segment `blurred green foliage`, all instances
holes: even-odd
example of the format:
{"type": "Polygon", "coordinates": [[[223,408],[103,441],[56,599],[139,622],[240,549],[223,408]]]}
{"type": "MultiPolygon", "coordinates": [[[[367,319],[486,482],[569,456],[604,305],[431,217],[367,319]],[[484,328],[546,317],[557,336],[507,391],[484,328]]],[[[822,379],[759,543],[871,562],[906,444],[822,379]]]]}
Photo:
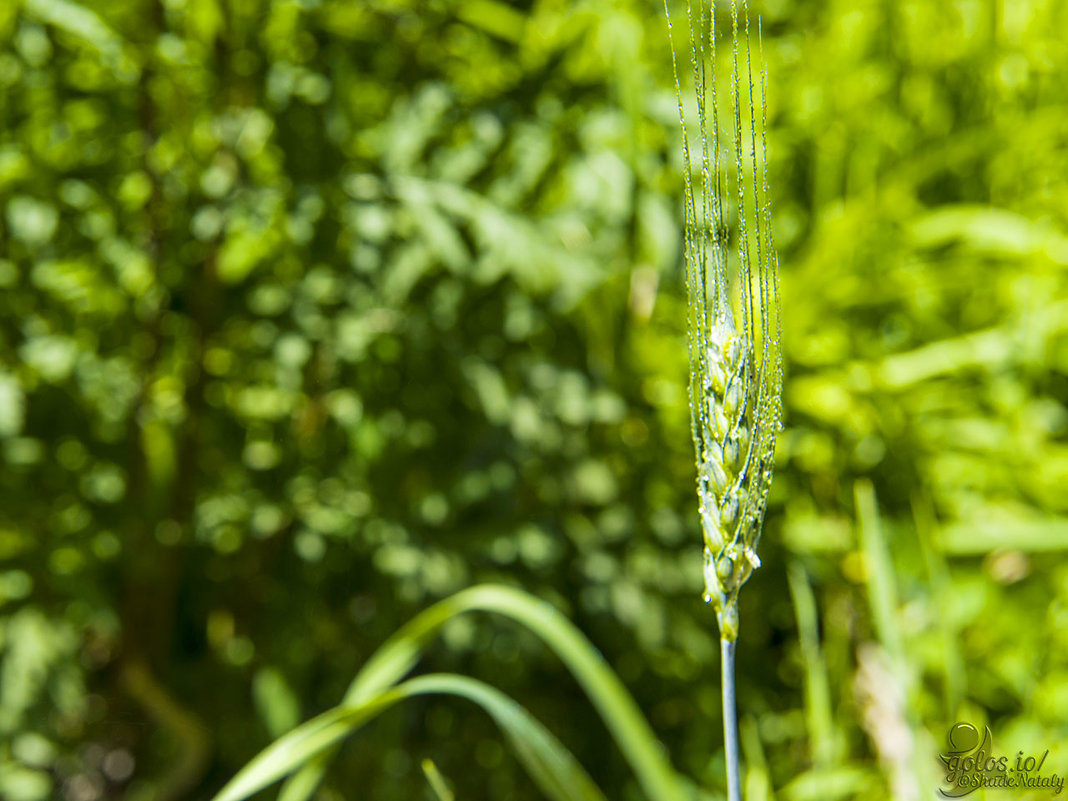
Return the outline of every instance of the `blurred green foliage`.
{"type": "MultiPolygon", "coordinates": [[[[517,583],[559,606],[589,635],[634,694],[681,770],[714,793],[722,787],[716,624],[700,600],[701,562],[686,402],[685,308],[680,266],[681,153],[662,6],[654,0],[17,0],[0,6],[0,796],[13,801],[205,798],[275,735],[334,703],[369,652],[428,602],[482,579],[517,583]]],[[[1068,96],[1068,4],[1055,0],[769,0],[758,4],[768,67],[772,191],[782,263],[787,418],[758,571],[742,595],[739,692],[749,799],[912,799],[933,791],[946,728],[958,718],[991,725],[1004,752],[1051,750],[1049,764],[1068,771],[1068,96]]],[[[433,799],[421,763],[429,757],[460,799],[537,797],[490,722],[456,703],[422,700],[390,712],[341,752],[322,798],[433,799]]],[[[556,660],[516,627],[488,620],[449,627],[425,667],[466,671],[506,690],[571,747],[610,798],[634,798],[637,789],[599,721],[556,660]]]]}

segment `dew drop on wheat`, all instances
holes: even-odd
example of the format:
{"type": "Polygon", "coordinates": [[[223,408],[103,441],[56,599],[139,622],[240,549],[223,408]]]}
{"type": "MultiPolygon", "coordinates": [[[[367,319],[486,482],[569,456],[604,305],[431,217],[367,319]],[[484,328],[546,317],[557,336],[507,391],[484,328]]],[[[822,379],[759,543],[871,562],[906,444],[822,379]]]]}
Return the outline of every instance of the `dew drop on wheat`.
{"type": "Polygon", "coordinates": [[[713,554],[709,548],[705,545],[704,552],[704,573],[706,589],[702,597],[706,603],[712,603],[712,596],[708,588],[711,586],[712,582],[715,578],[715,562],[713,554]]]}

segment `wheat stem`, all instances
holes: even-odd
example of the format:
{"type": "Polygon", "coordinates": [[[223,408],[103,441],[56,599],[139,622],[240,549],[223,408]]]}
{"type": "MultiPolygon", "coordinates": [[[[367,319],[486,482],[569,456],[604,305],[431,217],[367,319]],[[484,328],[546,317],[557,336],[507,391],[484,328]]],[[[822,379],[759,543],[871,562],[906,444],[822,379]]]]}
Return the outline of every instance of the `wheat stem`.
{"type": "Polygon", "coordinates": [[[728,801],[741,801],[739,755],[735,673],[735,654],[737,641],[721,637],[721,666],[722,710],[727,784],[728,792],[728,801]]]}
{"type": "Polygon", "coordinates": [[[682,134],[686,272],[688,297],[691,429],[695,446],[698,500],[705,554],[705,599],[715,607],[721,642],[724,737],[729,801],[741,801],[735,685],[735,645],[739,627],[738,592],[760,561],[757,552],[772,474],[776,438],[781,426],[782,369],[778,266],[772,234],[767,172],[767,96],[761,25],[757,26],[760,85],[756,81],[748,0],[729,0],[730,46],[724,71],[717,66],[716,0],[686,0],[688,43],[696,100],[696,121],[701,148],[691,148],[668,0],[664,1],[682,134]],[[726,98],[717,94],[717,75],[721,71],[728,80],[726,98]]]}

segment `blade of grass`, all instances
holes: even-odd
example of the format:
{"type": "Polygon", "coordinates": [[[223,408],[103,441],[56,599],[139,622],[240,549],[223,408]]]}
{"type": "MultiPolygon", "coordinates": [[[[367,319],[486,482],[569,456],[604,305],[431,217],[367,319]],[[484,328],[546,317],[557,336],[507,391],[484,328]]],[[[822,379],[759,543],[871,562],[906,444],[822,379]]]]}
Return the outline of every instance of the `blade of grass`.
{"type": "Polygon", "coordinates": [[[957,720],[957,710],[966,691],[966,673],[957,642],[957,633],[949,615],[943,611],[948,608],[952,594],[952,581],[946,562],[934,544],[935,520],[928,502],[914,497],[912,505],[917,534],[923,556],[937,613],[936,618],[940,633],[946,709],[945,714],[946,720],[957,720]]]}
{"type": "Polygon", "coordinates": [[[895,711],[909,735],[908,752],[896,759],[889,779],[896,785],[895,792],[902,797],[918,797],[919,787],[933,784],[936,780],[934,765],[922,756],[917,747],[922,738],[922,731],[915,714],[916,675],[910,667],[904,637],[898,624],[899,599],[890,549],[881,524],[874,488],[870,481],[860,480],[855,483],[855,500],[861,539],[866,562],[869,603],[878,638],[890,661],[890,675],[900,688],[902,707],[895,711]]]}
{"type": "Polygon", "coordinates": [[[798,561],[790,564],[788,572],[789,585],[797,620],[801,653],[805,674],[805,699],[806,721],[811,741],[811,755],[814,767],[821,768],[833,765],[835,748],[833,719],[830,696],[830,684],[827,666],[820,644],[816,600],[804,569],[798,561]]]}
{"type": "Polygon", "coordinates": [[[213,801],[240,801],[278,781],[304,764],[311,758],[345,738],[366,721],[399,700],[398,692],[385,693],[369,702],[349,707],[341,706],[329,710],[302,724],[264,749],[233,777],[214,797],[213,801]]]}
{"type": "Polygon", "coordinates": [[[896,584],[889,550],[881,527],[873,485],[865,479],[855,483],[855,502],[865,563],[869,603],[873,621],[878,639],[895,663],[895,668],[903,664],[904,656],[903,642],[896,615],[898,604],[896,584]]]}
{"type": "Polygon", "coordinates": [[[455,795],[449,787],[440,771],[432,760],[427,758],[422,761],[421,766],[428,783],[439,801],[455,801],[455,795]]]}
{"type": "Polygon", "coordinates": [[[760,738],[759,730],[754,718],[748,716],[742,719],[740,726],[741,741],[747,767],[746,778],[746,790],[745,797],[750,801],[774,801],[774,793],[764,750],[760,738]]]}
{"type": "MultiPolygon", "coordinates": [[[[427,645],[448,621],[464,613],[478,610],[502,614],[524,625],[543,640],[567,666],[598,711],[637,777],[645,794],[654,801],[681,801],[683,794],[673,769],[663,753],[662,747],[627,690],[588,639],[552,606],[515,589],[499,585],[482,585],[463,591],[428,608],[403,627],[375,653],[357,675],[347,691],[343,705],[353,706],[367,701],[403,677],[416,663],[427,645]]],[[[306,801],[318,784],[333,751],[329,750],[307,765],[285,785],[279,801],[306,801]]]]}
{"type": "Polygon", "coordinates": [[[781,790],[780,795],[786,801],[837,801],[841,799],[864,797],[864,793],[871,792],[880,785],[878,775],[864,767],[845,764],[827,769],[809,770],[792,780],[781,790]]]}
{"type": "Polygon", "coordinates": [[[548,730],[523,707],[498,690],[470,677],[448,674],[428,674],[387,689],[374,698],[355,705],[340,705],[314,718],[275,741],[249,762],[215,797],[213,801],[241,801],[269,786],[300,767],[311,757],[335,746],[377,715],[400,701],[421,695],[444,694],[464,698],[482,707],[504,732],[517,756],[538,787],[553,801],[606,801],[604,796],[574,757],[548,730]]]}

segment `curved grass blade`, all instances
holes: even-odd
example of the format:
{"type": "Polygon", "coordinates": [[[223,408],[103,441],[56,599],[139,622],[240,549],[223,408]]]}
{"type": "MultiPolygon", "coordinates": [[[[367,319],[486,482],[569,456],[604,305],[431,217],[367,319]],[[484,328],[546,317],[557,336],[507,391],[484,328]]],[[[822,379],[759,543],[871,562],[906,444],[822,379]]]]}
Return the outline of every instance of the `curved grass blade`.
{"type": "Polygon", "coordinates": [[[499,690],[472,678],[451,674],[432,674],[415,678],[384,691],[372,699],[353,706],[340,705],[306,722],[264,749],[215,796],[214,801],[240,801],[268,787],[299,768],[310,758],[339,743],[377,715],[400,701],[421,695],[444,694],[464,698],[482,707],[502,730],[525,769],[541,790],[553,801],[606,801],[605,797],[571,753],[535,718],[524,708],[499,690]]]}
{"type": "Polygon", "coordinates": [[[436,765],[431,759],[425,758],[422,762],[421,766],[430,787],[439,801],[455,801],[455,796],[445,779],[436,765]]]}
{"type": "MultiPolygon", "coordinates": [[[[561,659],[575,677],[601,716],[634,772],[646,796],[653,801],[681,801],[684,795],[675,772],[664,755],[662,747],[627,690],[587,638],[552,606],[513,588],[497,585],[481,585],[463,591],[428,608],[403,627],[375,653],[357,675],[346,694],[343,705],[350,706],[366,702],[402,678],[417,662],[430,640],[438,634],[446,622],[464,613],[478,610],[502,614],[524,625],[543,640],[561,659]]],[[[331,748],[325,751],[293,777],[283,789],[279,801],[306,801],[317,786],[333,752],[331,748]]]]}
{"type": "Polygon", "coordinates": [[[329,710],[302,724],[264,749],[243,768],[214,796],[213,801],[240,801],[282,779],[325,750],[334,746],[379,712],[389,707],[398,700],[395,690],[384,694],[370,702],[350,707],[340,706],[329,710]]]}

